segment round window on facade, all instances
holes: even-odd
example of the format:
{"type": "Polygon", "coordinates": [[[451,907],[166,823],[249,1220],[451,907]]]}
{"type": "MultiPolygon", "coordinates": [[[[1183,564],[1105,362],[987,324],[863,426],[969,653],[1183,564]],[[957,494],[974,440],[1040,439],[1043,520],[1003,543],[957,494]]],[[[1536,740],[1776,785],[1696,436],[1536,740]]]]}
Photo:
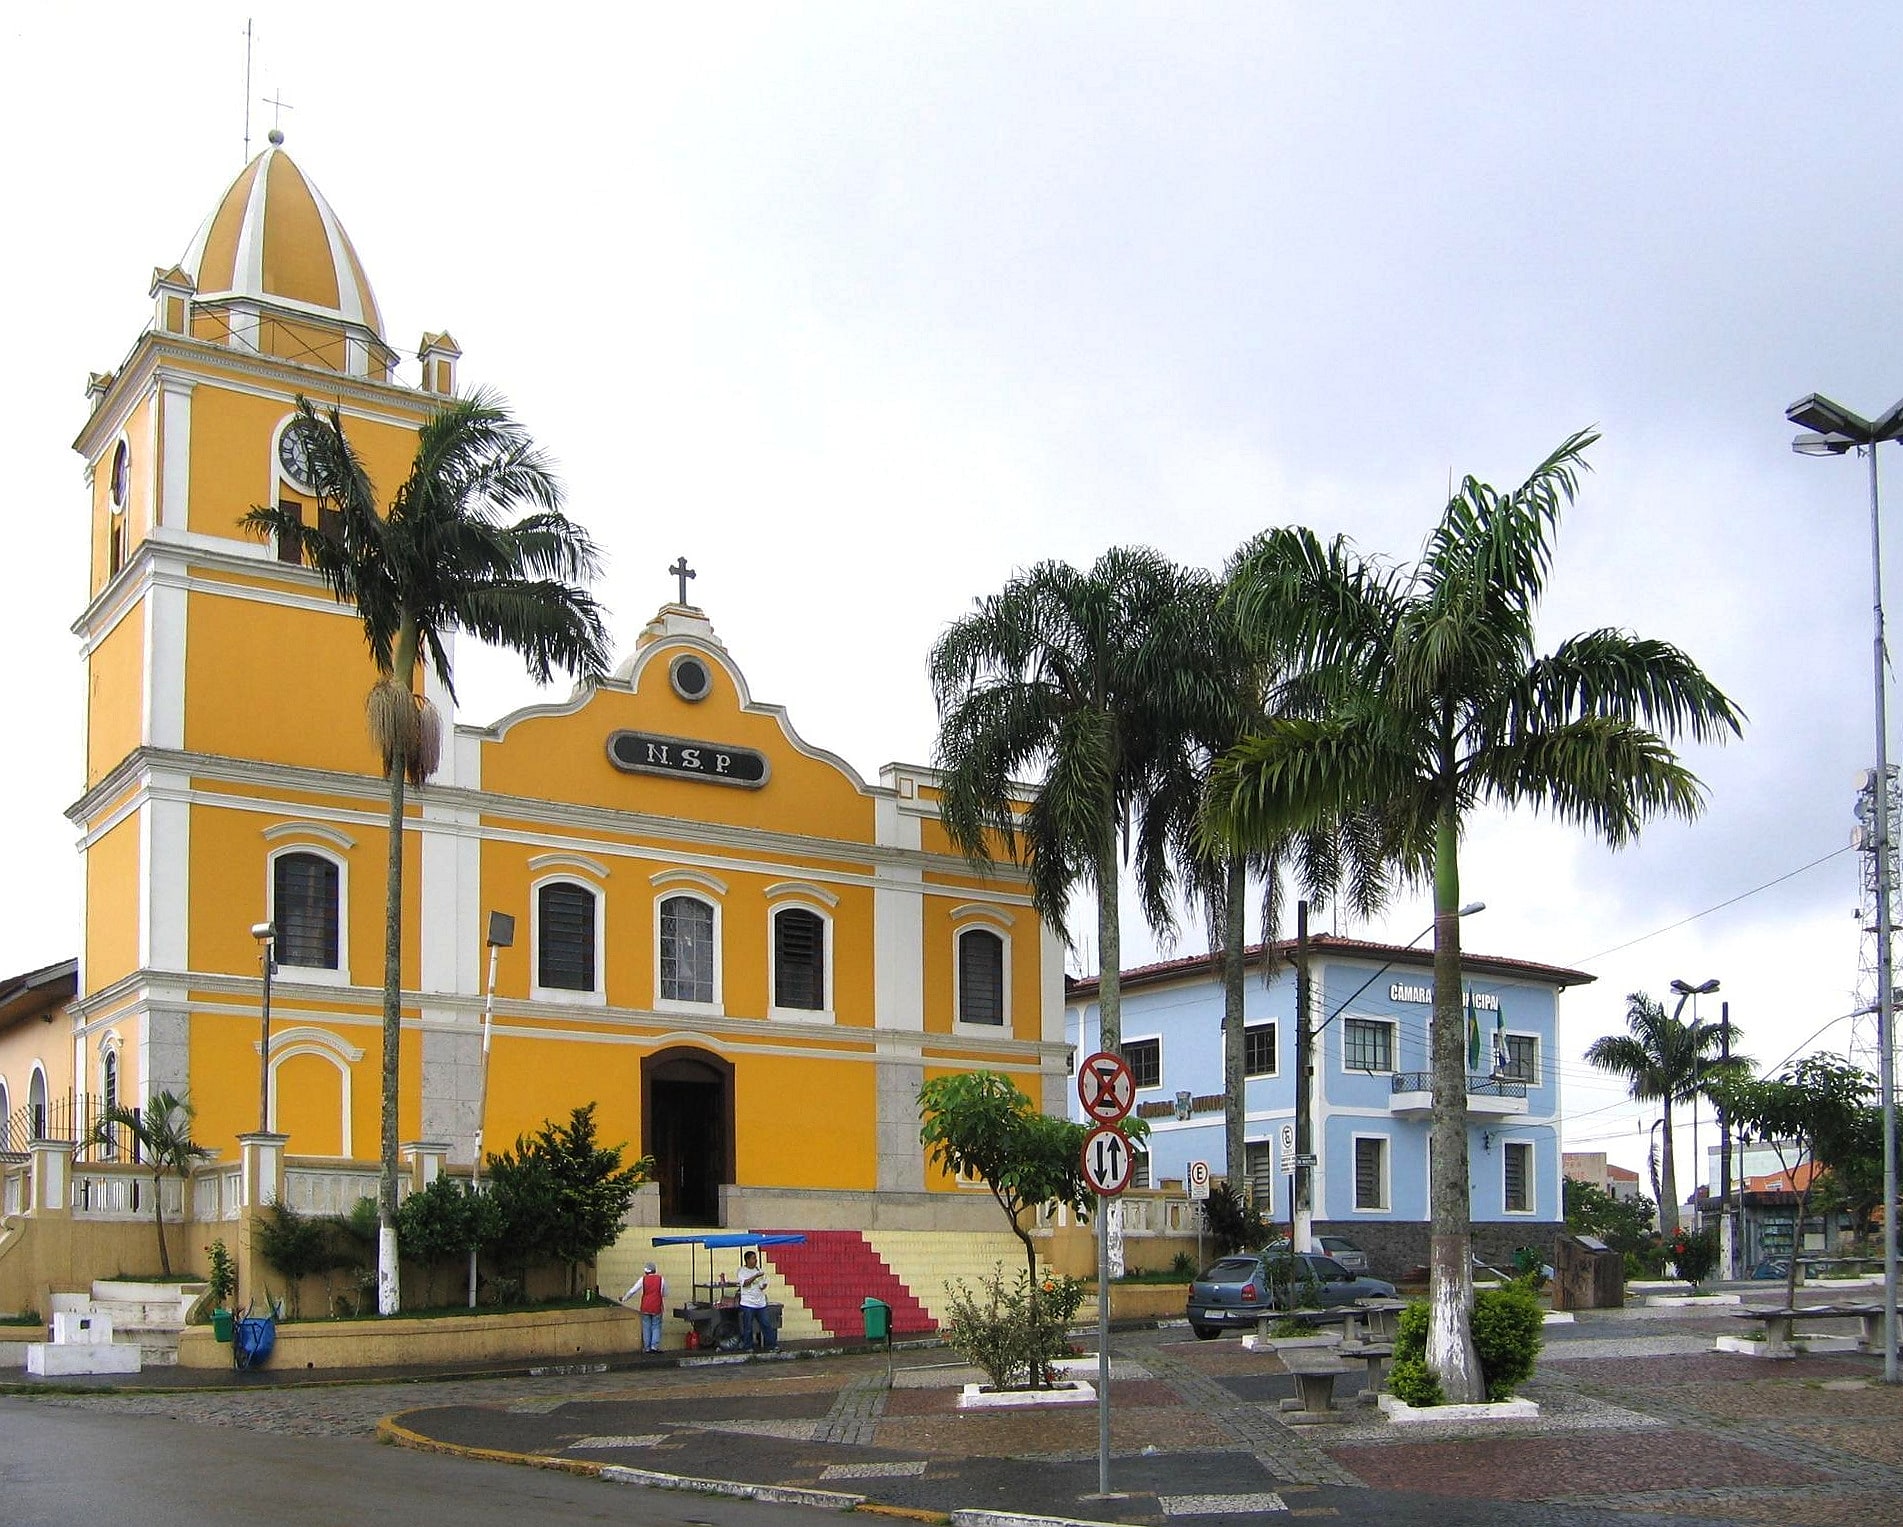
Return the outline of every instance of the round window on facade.
{"type": "Polygon", "coordinates": [[[684,700],[698,702],[706,698],[712,689],[711,674],[704,660],[693,654],[684,653],[675,657],[670,664],[669,678],[672,688],[684,700]]]}

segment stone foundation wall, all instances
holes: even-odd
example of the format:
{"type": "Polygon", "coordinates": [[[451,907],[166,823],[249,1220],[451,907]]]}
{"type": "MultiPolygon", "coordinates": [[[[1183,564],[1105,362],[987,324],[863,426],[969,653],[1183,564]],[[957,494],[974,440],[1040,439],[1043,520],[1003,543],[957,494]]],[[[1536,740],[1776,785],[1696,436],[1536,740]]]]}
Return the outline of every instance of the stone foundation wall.
{"type": "MultiPolygon", "coordinates": [[[[1341,1235],[1368,1253],[1371,1275],[1390,1281],[1402,1281],[1412,1272],[1427,1266],[1430,1232],[1427,1222],[1360,1221],[1315,1223],[1315,1234],[1341,1235]]],[[[1522,1246],[1539,1246],[1550,1264],[1562,1224],[1550,1221],[1513,1221],[1509,1222],[1476,1222],[1472,1225],[1473,1251],[1483,1262],[1511,1272],[1513,1251],[1522,1246]]]]}

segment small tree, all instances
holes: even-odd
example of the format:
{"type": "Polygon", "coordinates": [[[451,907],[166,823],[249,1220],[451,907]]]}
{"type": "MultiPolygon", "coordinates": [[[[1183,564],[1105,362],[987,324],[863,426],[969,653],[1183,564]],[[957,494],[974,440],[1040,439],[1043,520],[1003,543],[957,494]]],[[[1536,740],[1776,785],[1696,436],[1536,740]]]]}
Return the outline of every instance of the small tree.
{"type": "Polygon", "coordinates": [[[578,1292],[579,1271],[615,1240],[638,1187],[649,1179],[654,1165],[650,1156],[623,1165],[624,1145],[602,1146],[597,1139],[593,1102],[573,1110],[567,1125],[547,1121],[533,1136],[519,1136],[514,1149],[491,1157],[488,1169],[496,1215],[488,1240],[523,1273],[533,1258],[546,1257],[567,1265],[569,1294],[578,1292]]]}
{"type": "Polygon", "coordinates": [[[1618,1198],[1589,1182],[1568,1177],[1563,1180],[1564,1216],[1568,1229],[1574,1233],[1597,1237],[1612,1249],[1624,1253],[1639,1253],[1647,1246],[1655,1220],[1655,1207],[1652,1200],[1640,1196],[1629,1199],[1618,1198]]]}
{"type": "Polygon", "coordinates": [[[196,1163],[214,1153],[194,1141],[190,1132],[195,1110],[186,1097],[163,1091],[152,1094],[143,1109],[111,1104],[103,1109],[94,1126],[91,1141],[110,1149],[117,1145],[117,1131],[124,1128],[138,1144],[140,1156],[152,1174],[152,1201],[162,1277],[170,1279],[171,1271],[164,1229],[161,1180],[169,1172],[185,1181],[196,1163]]]}
{"type": "Polygon", "coordinates": [[[410,1194],[399,1207],[397,1229],[405,1254],[424,1268],[427,1304],[436,1303],[436,1278],[444,1264],[456,1258],[464,1258],[480,1241],[479,1199],[457,1180],[439,1175],[424,1190],[410,1194]]]}
{"type": "Polygon", "coordinates": [[[258,1252],[287,1280],[286,1296],[290,1317],[301,1318],[301,1281],[308,1276],[325,1275],[354,1260],[343,1253],[337,1243],[333,1219],[303,1215],[282,1201],[273,1202],[256,1224],[258,1252]]]}
{"type": "Polygon", "coordinates": [[[1733,1127],[1754,1135],[1773,1151],[1795,1200],[1793,1239],[1785,1293],[1787,1306],[1793,1303],[1803,1228],[1816,1167],[1854,1150],[1861,1120],[1874,1089],[1870,1076],[1860,1068],[1833,1056],[1809,1056],[1775,1078],[1725,1077],[1719,1095],[1733,1127]]]}

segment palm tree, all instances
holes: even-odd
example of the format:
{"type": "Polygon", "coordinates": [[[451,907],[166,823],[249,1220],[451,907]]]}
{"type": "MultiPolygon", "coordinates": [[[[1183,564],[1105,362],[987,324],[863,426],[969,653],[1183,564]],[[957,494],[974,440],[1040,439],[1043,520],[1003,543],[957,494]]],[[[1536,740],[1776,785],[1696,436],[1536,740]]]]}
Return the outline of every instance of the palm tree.
{"type": "Polygon", "coordinates": [[[483,392],[447,403],[422,424],[411,470],[380,514],[375,490],[333,407],[325,417],[300,397],[318,513],[310,526],[291,508],[256,506],[240,522],[251,534],[301,546],[304,560],[342,601],[354,602],[379,679],[369,692],[366,716],[388,786],[378,1271],[378,1312],[393,1315],[399,1308],[396,1235],[404,804],[406,784],[425,783],[438,762],[441,726],[432,706],[416,693],[418,663],[426,662],[454,698],[446,640],[457,628],[523,655],[536,682],[547,683],[558,668],[592,683],[608,669],[608,641],[599,606],[576,582],[594,576],[600,559],[587,532],[561,513],[561,489],[551,467],[497,395],[483,392]]]}
{"type": "MultiPolygon", "coordinates": [[[[1664,1139],[1660,1152],[1660,1227],[1668,1237],[1680,1224],[1674,1154],[1672,1106],[1702,1097],[1717,1101],[1728,1078],[1746,1076],[1754,1063],[1742,1056],[1724,1057],[1727,1021],[1681,1020],[1644,992],[1634,992],[1627,997],[1626,1020],[1629,1034],[1601,1036],[1588,1047],[1585,1057],[1591,1064],[1626,1079],[1633,1099],[1661,1103],[1664,1139]]],[[[1730,1024],[1730,1037],[1736,1037],[1738,1027],[1730,1024]]]]}
{"type": "Polygon", "coordinates": [[[117,1149],[118,1131],[123,1129],[136,1142],[136,1156],[150,1169],[152,1177],[152,1200],[162,1276],[169,1279],[171,1271],[165,1237],[162,1203],[162,1178],[169,1172],[186,1181],[196,1163],[214,1153],[192,1140],[191,1128],[195,1110],[186,1097],[163,1091],[153,1094],[142,1109],[111,1103],[104,1106],[96,1119],[90,1140],[110,1150],[117,1149]]]}
{"type": "MultiPolygon", "coordinates": [[[[1192,659],[1193,625],[1184,601],[1185,573],[1148,548],[1114,548],[1084,572],[1060,562],[1043,562],[1014,577],[948,628],[934,645],[928,667],[941,720],[936,753],[942,776],[941,815],[950,838],[977,863],[990,862],[996,841],[1028,872],[1035,909],[1066,940],[1069,900],[1078,885],[1093,887],[1097,901],[1101,1042],[1104,1050],[1121,1051],[1118,837],[1143,802],[1156,774],[1159,739],[1173,732],[1172,719],[1192,710],[1209,677],[1192,659]],[[1028,808],[1022,805],[1033,792],[1017,776],[1041,774],[1028,808]]],[[[1138,876],[1152,878],[1166,873],[1161,861],[1139,855],[1138,876]]]]}
{"type": "MultiPolygon", "coordinates": [[[[1212,841],[1199,830],[1214,763],[1253,732],[1261,719],[1288,704],[1288,648],[1274,622],[1244,626],[1233,581],[1260,541],[1252,541],[1232,558],[1222,583],[1189,573],[1183,594],[1197,633],[1194,650],[1212,669],[1210,682],[1200,691],[1200,714],[1180,718],[1181,731],[1159,748],[1161,771],[1147,803],[1139,852],[1159,856],[1170,874],[1139,877],[1152,893],[1181,889],[1204,913],[1223,990],[1224,1143],[1227,1181],[1239,1193],[1246,1173],[1246,1051],[1245,1016],[1247,925],[1251,880],[1262,886],[1259,915],[1265,944],[1273,945],[1280,923],[1285,873],[1313,906],[1321,908],[1340,893],[1356,916],[1372,916],[1385,904],[1387,859],[1352,823],[1332,824],[1291,834],[1267,851],[1245,851],[1212,841]]],[[[1147,921],[1165,936],[1174,931],[1174,908],[1167,894],[1153,894],[1144,905],[1147,921]]]]}
{"type": "Polygon", "coordinates": [[[1478,1401],[1485,1393],[1472,1343],[1465,1046],[1461,1010],[1459,835],[1467,815],[1479,804],[1543,808],[1619,847],[1656,814],[1692,817],[1703,807],[1703,788],[1667,745],[1679,733],[1714,742],[1740,732],[1741,716],[1730,700],[1676,647],[1613,629],[1577,634],[1543,657],[1536,652],[1532,625],[1548,574],[1560,510],[1573,499],[1594,431],[1567,438],[1519,487],[1505,494],[1468,476],[1449,502],[1418,563],[1406,576],[1297,534],[1299,555],[1264,561],[1244,613],[1280,599],[1292,581],[1312,590],[1289,624],[1309,651],[1312,713],[1272,719],[1218,765],[1210,830],[1240,845],[1267,843],[1293,828],[1379,811],[1391,861],[1406,882],[1431,884],[1435,909],[1431,1156],[1431,1320],[1427,1359],[1451,1402],[1478,1401]]]}

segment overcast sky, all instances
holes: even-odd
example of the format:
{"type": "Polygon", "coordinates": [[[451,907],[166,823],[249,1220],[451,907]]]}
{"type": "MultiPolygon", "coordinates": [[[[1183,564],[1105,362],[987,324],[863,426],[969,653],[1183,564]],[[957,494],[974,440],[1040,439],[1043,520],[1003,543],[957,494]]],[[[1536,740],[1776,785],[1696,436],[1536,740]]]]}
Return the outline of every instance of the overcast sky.
{"type": "MultiPolygon", "coordinates": [[[[0,27],[7,315],[8,565],[0,607],[7,712],[0,974],[74,953],[80,894],[68,806],[82,790],[82,669],[69,627],[85,600],[86,505],[77,455],[86,372],[117,367],[148,317],[151,268],[174,263],[243,161],[244,19],[256,16],[253,101],[282,92],[287,147],[350,229],[399,349],[446,327],[465,348],[464,383],[498,386],[562,465],[575,511],[609,550],[605,596],[621,651],[672,589],[664,567],[681,553],[700,571],[692,590],[762,699],[786,704],[803,735],[859,768],[930,759],[934,724],[923,659],[942,626],[1021,567],[1137,540],[1209,567],[1265,525],[1296,520],[1398,558],[1416,554],[1455,473],[1511,486],[1573,429],[1603,430],[1581,501],[1564,519],[1542,640],[1610,624],[1682,644],[1751,715],[1742,743],[1686,755],[1711,792],[1701,821],[1660,824],[1624,853],[1534,819],[1476,819],[1463,855],[1468,947],[1592,971],[1563,1004],[1569,1142],[1642,1169],[1648,1120],[1579,1060],[1590,1039],[1621,1027],[1626,992],[1717,976],[1758,1060],[1851,1043],[1858,982],[1857,861],[1847,847],[1856,772],[1873,762],[1867,497],[1861,463],[1793,457],[1782,409],[1814,389],[1872,416],[1897,396],[1899,182],[1884,152],[1903,128],[1903,46],[1893,5],[944,5],[780,7],[14,6],[0,27]]],[[[534,697],[513,660],[466,655],[463,720],[486,721],[534,697]]],[[[1383,927],[1343,930],[1406,941],[1430,915],[1410,900],[1383,927]]],[[[254,152],[272,110],[253,105],[254,152]]]]}

